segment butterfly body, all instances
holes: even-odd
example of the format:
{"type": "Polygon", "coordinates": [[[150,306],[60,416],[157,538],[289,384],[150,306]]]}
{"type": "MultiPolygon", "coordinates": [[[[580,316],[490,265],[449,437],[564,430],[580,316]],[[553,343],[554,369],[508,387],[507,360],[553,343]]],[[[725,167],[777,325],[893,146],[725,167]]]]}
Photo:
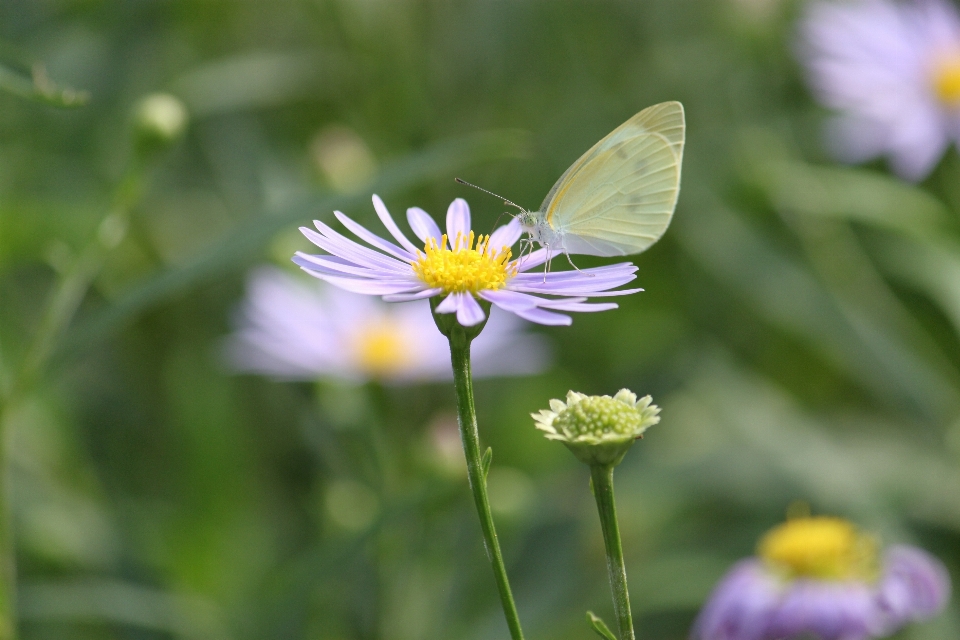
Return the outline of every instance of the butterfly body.
{"type": "Polygon", "coordinates": [[[530,240],[538,243],[550,253],[613,256],[629,255],[644,251],[661,237],[671,221],[679,193],[680,173],[685,137],[684,107],[678,102],[665,102],[644,109],[593,146],[562,175],[547,195],[539,211],[522,213],[517,217],[530,240]]]}

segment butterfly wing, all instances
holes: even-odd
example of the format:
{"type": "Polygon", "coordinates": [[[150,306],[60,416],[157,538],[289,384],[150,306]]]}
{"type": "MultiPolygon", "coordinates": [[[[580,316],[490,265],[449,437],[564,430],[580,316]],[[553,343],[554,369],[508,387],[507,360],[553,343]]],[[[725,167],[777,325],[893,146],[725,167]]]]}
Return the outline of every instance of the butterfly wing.
{"type": "Polygon", "coordinates": [[[569,253],[606,256],[640,253],[657,241],[669,226],[678,197],[685,131],[683,106],[678,102],[668,102],[648,107],[616,129],[591,148],[564,173],[548,194],[541,209],[548,224],[562,237],[563,249],[569,253]]]}

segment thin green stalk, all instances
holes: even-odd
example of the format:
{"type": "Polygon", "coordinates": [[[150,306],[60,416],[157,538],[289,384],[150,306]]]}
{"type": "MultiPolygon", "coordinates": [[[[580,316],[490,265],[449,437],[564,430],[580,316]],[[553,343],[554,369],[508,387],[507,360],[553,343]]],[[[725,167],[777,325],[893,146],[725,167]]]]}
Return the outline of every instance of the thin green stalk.
{"type": "Polygon", "coordinates": [[[513,640],[523,640],[523,635],[518,614],[509,583],[500,548],[487,495],[486,476],[481,458],[479,438],[473,397],[470,358],[470,339],[462,328],[455,328],[449,334],[452,361],[458,408],[458,419],[467,466],[469,482],[479,516],[487,554],[493,570],[506,620],[513,640]]]}
{"type": "Polygon", "coordinates": [[[62,277],[49,299],[42,319],[24,358],[24,363],[10,382],[4,373],[0,390],[0,640],[17,640],[16,590],[16,564],[11,502],[11,473],[9,459],[13,416],[19,404],[43,374],[51,355],[112,250],[123,238],[131,208],[140,195],[141,173],[138,167],[130,170],[125,178],[118,186],[114,199],[114,208],[102,221],[96,237],[86,247],[62,277]]]}
{"type": "Polygon", "coordinates": [[[618,623],[620,640],[635,640],[627,583],[626,573],[616,512],[613,485],[613,477],[614,465],[595,464],[590,467],[594,494],[598,509],[605,546],[608,572],[611,588],[614,608],[618,623]]]}
{"type": "MultiPolygon", "coordinates": [[[[14,552],[11,517],[9,465],[0,463],[0,640],[16,640],[16,568],[14,552]]],[[[0,414],[0,462],[7,459],[10,435],[3,422],[3,416],[0,414]]]]}

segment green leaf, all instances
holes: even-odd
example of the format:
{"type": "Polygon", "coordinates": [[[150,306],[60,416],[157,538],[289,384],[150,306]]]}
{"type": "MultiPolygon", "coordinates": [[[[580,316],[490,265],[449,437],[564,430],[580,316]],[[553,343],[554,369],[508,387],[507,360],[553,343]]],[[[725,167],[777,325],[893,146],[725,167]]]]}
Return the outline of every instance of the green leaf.
{"type": "Polygon", "coordinates": [[[941,201],[923,189],[892,176],[866,169],[828,165],[815,165],[802,161],[797,150],[789,148],[781,137],[771,131],[755,130],[743,134],[741,144],[741,175],[747,182],[762,190],[774,208],[786,213],[854,221],[914,237],[935,238],[954,227],[951,214],[941,201]]]}
{"type": "Polygon", "coordinates": [[[28,78],[20,73],[0,64],[0,89],[23,98],[40,102],[59,107],[72,108],[85,105],[89,99],[89,93],[68,88],[59,87],[48,78],[43,65],[35,65],[32,71],[32,77],[28,78]]]}
{"type": "Polygon", "coordinates": [[[598,635],[606,640],[617,640],[617,639],[607,626],[602,619],[595,615],[591,610],[586,613],[587,621],[598,635]]]}
{"type": "Polygon", "coordinates": [[[492,460],[492,448],[488,447],[482,456],[481,461],[481,467],[484,479],[487,477],[492,460]]]}
{"type": "Polygon", "coordinates": [[[949,215],[943,204],[929,193],[894,178],[866,170],[840,167],[816,167],[798,161],[773,164],[769,169],[767,187],[775,206],[779,209],[800,214],[848,219],[910,235],[923,237],[940,234],[948,225],[949,215]]]}

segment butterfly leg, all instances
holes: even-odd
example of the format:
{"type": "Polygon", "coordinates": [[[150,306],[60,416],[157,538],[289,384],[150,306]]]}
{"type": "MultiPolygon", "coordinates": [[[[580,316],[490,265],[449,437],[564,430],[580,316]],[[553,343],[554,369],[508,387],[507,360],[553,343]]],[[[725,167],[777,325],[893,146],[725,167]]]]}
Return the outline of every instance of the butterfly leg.
{"type": "Polygon", "coordinates": [[[552,258],[549,246],[545,245],[544,247],[547,253],[547,257],[544,264],[544,268],[543,283],[546,283],[548,273],[549,275],[552,258]]]}
{"type": "Polygon", "coordinates": [[[563,253],[569,263],[576,271],[589,277],[594,277],[595,274],[592,273],[586,274],[575,265],[572,260],[569,253],[563,247],[563,253]]]}

